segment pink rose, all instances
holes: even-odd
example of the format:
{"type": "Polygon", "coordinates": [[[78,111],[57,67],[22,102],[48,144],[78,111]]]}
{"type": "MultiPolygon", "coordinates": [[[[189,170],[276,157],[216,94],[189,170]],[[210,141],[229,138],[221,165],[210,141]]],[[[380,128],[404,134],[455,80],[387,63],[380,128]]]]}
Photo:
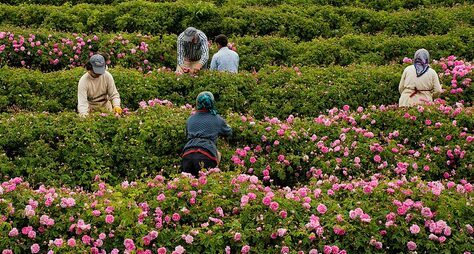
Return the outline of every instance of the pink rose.
{"type": "Polygon", "coordinates": [[[124,241],[124,245],[126,249],[127,250],[132,251],[130,250],[135,250],[135,248],[136,248],[134,243],[132,239],[125,239],[124,241]]]}
{"type": "Polygon", "coordinates": [[[30,249],[31,249],[31,253],[39,253],[40,249],[40,248],[39,244],[36,243],[32,245],[30,249]]]}
{"type": "Polygon", "coordinates": [[[317,211],[321,214],[325,214],[327,211],[327,207],[323,204],[319,204],[317,207],[317,211]]]}
{"type": "Polygon", "coordinates": [[[172,220],[176,222],[180,220],[180,215],[178,213],[174,213],[172,216],[172,220]]]}
{"type": "Polygon", "coordinates": [[[62,240],[64,239],[58,238],[54,240],[54,244],[58,247],[61,247],[62,246],[64,241],[62,240]]]}
{"type": "Polygon", "coordinates": [[[19,233],[17,228],[12,228],[9,233],[8,235],[11,237],[14,237],[18,235],[19,233]]]}
{"type": "Polygon", "coordinates": [[[240,241],[241,239],[241,234],[237,232],[237,233],[234,234],[234,240],[236,241],[240,241]]]}
{"type": "Polygon", "coordinates": [[[162,192],[161,194],[157,196],[157,200],[160,201],[164,201],[166,197],[162,192]]]}
{"type": "Polygon", "coordinates": [[[263,204],[268,206],[269,205],[271,204],[271,198],[269,196],[265,196],[262,200],[263,204]]]}
{"type": "Polygon", "coordinates": [[[112,224],[114,221],[114,216],[109,214],[107,216],[106,214],[105,221],[107,224],[112,224]]]}
{"type": "Polygon", "coordinates": [[[276,202],[271,202],[270,205],[270,209],[274,211],[277,211],[279,207],[279,204],[276,202]]]}
{"type": "Polygon", "coordinates": [[[68,238],[67,245],[70,247],[75,247],[76,243],[76,240],[74,238],[70,238],[69,240],[68,238]]]}
{"type": "Polygon", "coordinates": [[[420,227],[418,225],[414,224],[410,227],[410,232],[413,234],[418,234],[420,231],[420,227]]]}
{"type": "Polygon", "coordinates": [[[416,250],[417,246],[415,242],[411,241],[410,240],[407,244],[407,248],[411,251],[412,251],[416,250]]]}
{"type": "Polygon", "coordinates": [[[244,254],[249,253],[250,249],[250,246],[246,245],[242,247],[241,252],[242,253],[244,254]]]}

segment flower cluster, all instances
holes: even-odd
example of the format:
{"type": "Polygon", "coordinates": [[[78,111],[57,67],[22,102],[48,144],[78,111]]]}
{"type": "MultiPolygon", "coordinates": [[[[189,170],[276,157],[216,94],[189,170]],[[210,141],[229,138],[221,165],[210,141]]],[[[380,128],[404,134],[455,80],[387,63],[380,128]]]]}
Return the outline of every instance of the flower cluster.
{"type": "Polygon", "coordinates": [[[112,65],[121,65],[128,68],[134,68],[146,72],[151,71],[153,66],[148,59],[149,51],[147,42],[148,36],[138,36],[132,40],[136,42],[133,43],[121,35],[114,36],[109,39],[102,39],[95,35],[77,34],[73,34],[61,38],[57,38],[50,35],[45,38],[39,38],[34,34],[29,34],[28,36],[18,35],[11,32],[0,32],[0,66],[5,65],[30,68],[38,68],[44,71],[51,71],[82,66],[88,61],[89,57],[96,53],[101,53],[107,56],[107,64],[112,65]]]}
{"type": "Polygon", "coordinates": [[[468,201],[473,191],[472,183],[464,180],[458,182],[446,181],[426,182],[417,178],[405,179],[379,180],[380,176],[372,175],[373,190],[367,193],[368,182],[362,180],[342,181],[333,176],[328,176],[312,181],[307,186],[282,188],[265,186],[258,177],[239,173],[225,173],[213,168],[196,179],[185,173],[169,179],[159,174],[155,177],[113,187],[108,185],[97,175],[93,192],[77,189],[40,187],[35,189],[19,178],[13,178],[1,184],[2,196],[0,203],[1,221],[7,223],[1,233],[7,236],[3,241],[3,253],[60,253],[64,252],[119,253],[192,253],[206,247],[227,253],[261,251],[270,248],[278,249],[282,253],[336,253],[359,252],[367,248],[384,249],[403,252],[417,250],[426,251],[432,243],[440,250],[461,252],[469,250],[474,232],[468,221],[473,213],[457,214],[457,210],[471,211],[472,206],[468,201]],[[458,200],[451,209],[445,210],[446,200],[458,200]],[[438,196],[431,193],[433,186],[444,189],[438,196]],[[35,214],[25,217],[24,210],[34,210],[35,214]],[[74,196],[74,205],[62,207],[65,202],[71,204],[74,196]],[[53,202],[48,201],[51,193],[55,193],[53,202]],[[459,191],[456,186],[463,186],[464,191],[459,191]],[[241,206],[235,205],[244,202],[241,206]]]}

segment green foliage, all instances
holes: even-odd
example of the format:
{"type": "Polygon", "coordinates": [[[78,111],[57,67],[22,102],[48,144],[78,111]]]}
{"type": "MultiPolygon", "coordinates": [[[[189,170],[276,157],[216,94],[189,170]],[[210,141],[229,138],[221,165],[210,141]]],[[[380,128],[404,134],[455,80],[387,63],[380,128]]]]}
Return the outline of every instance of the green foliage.
{"type": "Polygon", "coordinates": [[[237,8],[233,5],[217,6],[213,3],[203,2],[196,3],[182,2],[165,2],[155,3],[144,1],[131,1],[119,3],[113,6],[88,4],[53,6],[29,4],[14,6],[4,4],[0,5],[0,19],[2,24],[32,27],[45,27],[63,31],[80,32],[121,31],[150,33],[154,34],[161,33],[179,34],[188,26],[192,25],[202,30],[211,38],[221,33],[237,35],[277,35],[304,40],[309,40],[320,37],[336,37],[349,33],[368,33],[372,34],[381,33],[404,36],[411,35],[445,34],[453,27],[462,26],[472,26],[474,22],[474,12],[471,5],[463,5],[452,7],[427,8],[415,10],[390,12],[352,7],[342,7],[310,5],[303,8],[286,4],[272,7],[243,7],[237,8]],[[23,13],[33,13],[36,15],[23,15],[23,13]]]}
{"type": "MultiPolygon", "coordinates": [[[[364,64],[386,65],[392,63],[400,63],[404,57],[411,57],[418,48],[426,48],[430,52],[432,60],[451,55],[457,55],[469,60],[474,58],[474,54],[471,50],[474,46],[474,28],[458,27],[443,35],[410,36],[402,37],[379,34],[375,35],[362,35],[346,34],[336,38],[320,38],[305,42],[297,42],[293,39],[286,37],[269,36],[257,37],[247,35],[240,37],[231,35],[230,40],[237,47],[237,51],[240,57],[240,70],[258,70],[268,65],[301,66],[318,66],[364,64]]],[[[25,50],[16,52],[7,34],[4,39],[0,39],[0,44],[7,46],[0,54],[0,66],[25,67],[49,72],[83,65],[87,60],[91,51],[95,52],[99,51],[107,54],[110,58],[112,66],[140,69],[145,73],[151,70],[155,71],[164,66],[174,69],[176,65],[176,35],[168,35],[164,34],[153,36],[123,33],[119,34],[107,34],[101,33],[95,34],[69,34],[43,29],[37,30],[6,26],[0,29],[15,34],[15,40],[19,41],[21,35],[25,40],[25,50]],[[86,43],[78,54],[73,47],[78,41],[78,37],[86,43]],[[31,34],[35,35],[34,41],[38,41],[43,44],[30,48],[28,40],[31,34]],[[48,54],[57,42],[61,56],[48,54]],[[141,51],[138,47],[144,42],[149,46],[141,51]],[[58,59],[58,63],[52,64],[53,59],[58,59]],[[144,59],[150,63],[144,65],[144,59]],[[71,42],[64,45],[64,40],[71,42]],[[39,55],[38,50],[44,52],[39,55]],[[136,53],[130,52],[136,49],[136,53]]],[[[211,48],[211,56],[216,50],[214,44],[211,48]]]]}
{"type": "Polygon", "coordinates": [[[462,253],[473,246],[472,230],[467,229],[474,214],[471,203],[472,185],[458,183],[456,187],[447,188],[448,182],[426,182],[418,179],[404,180],[342,181],[327,180],[313,181],[303,188],[283,189],[265,188],[259,179],[233,173],[210,173],[198,180],[181,176],[167,179],[160,175],[152,179],[146,179],[113,187],[99,180],[93,183],[93,192],[60,188],[45,188],[35,189],[16,178],[2,184],[5,188],[0,206],[4,221],[0,226],[0,233],[5,236],[15,227],[20,233],[17,237],[1,237],[0,243],[3,248],[10,248],[19,253],[28,252],[31,244],[38,243],[43,251],[50,249],[63,253],[78,253],[89,252],[91,246],[80,241],[83,236],[89,236],[95,240],[102,233],[106,235],[101,242],[100,248],[108,251],[114,248],[124,250],[124,239],[133,240],[136,251],[150,250],[156,253],[158,248],[165,247],[169,252],[180,244],[189,253],[207,252],[220,253],[228,246],[233,252],[239,252],[244,245],[250,245],[252,252],[273,253],[285,246],[294,251],[322,250],[327,245],[334,245],[350,253],[407,253],[406,242],[416,241],[418,252],[462,253]],[[444,223],[450,230],[444,243],[427,239],[434,229],[424,224],[444,223]],[[20,232],[26,226],[42,229],[33,241],[20,232]],[[365,222],[350,216],[358,208],[371,219],[365,222]],[[261,201],[270,195],[271,201],[279,204],[275,211],[261,201]],[[55,222],[51,225],[41,225],[40,216],[47,216],[55,222]],[[26,206],[35,202],[34,214],[25,216],[26,206]],[[60,247],[48,244],[49,240],[61,238],[64,242],[60,247]],[[430,219],[423,215],[422,209],[429,208],[435,215],[430,219]],[[419,225],[420,231],[417,235],[410,233],[410,225],[419,225]],[[442,185],[442,191],[436,196],[433,191],[433,184],[442,185]],[[402,204],[408,212],[400,215],[397,204],[402,204]],[[372,240],[379,241],[383,244],[382,250],[373,246],[372,240]],[[92,228],[79,229],[79,219],[92,228]],[[337,235],[334,231],[335,227],[344,229],[344,235],[337,235]],[[385,226],[389,216],[393,217],[394,226],[385,226]],[[77,240],[73,248],[65,242],[71,238],[77,240]],[[317,220],[318,230],[311,228],[311,220],[317,220]],[[65,198],[74,200],[74,205],[66,206],[65,198]],[[187,243],[182,236],[192,236],[192,243],[187,243]],[[114,220],[110,224],[106,223],[106,216],[113,216],[114,220]],[[318,205],[324,205],[328,211],[319,212],[318,205]],[[467,193],[458,190],[459,187],[471,188],[467,193]],[[365,192],[366,186],[373,186],[370,193],[365,192]],[[179,219],[171,219],[173,215],[179,215],[179,219]],[[145,235],[152,244],[145,243],[145,235]],[[51,200],[51,205],[46,204],[45,200],[51,200]],[[149,239],[153,231],[155,237],[149,239]],[[234,238],[239,233],[240,239],[234,238]],[[245,198],[248,202],[243,204],[245,198]]]}
{"type": "MultiPolygon", "coordinates": [[[[397,163],[407,163],[410,169],[404,174],[435,180],[448,173],[455,179],[472,179],[472,146],[468,140],[472,133],[465,131],[472,127],[472,116],[459,110],[450,112],[446,115],[434,107],[428,107],[423,113],[413,109],[406,112],[418,119],[406,118],[404,110],[368,110],[364,112],[348,114],[342,111],[322,118],[295,118],[294,123],[273,123],[268,120],[256,121],[249,117],[244,122],[239,115],[231,114],[226,117],[234,132],[233,137],[219,146],[224,158],[220,166],[222,170],[253,170],[256,175],[263,177],[265,168],[269,167],[273,183],[279,185],[292,185],[308,181],[312,175],[329,174],[343,178],[366,177],[380,172],[387,176],[396,175],[397,163]],[[247,155],[238,157],[244,164],[237,163],[235,159],[237,148],[250,147],[247,155]],[[388,164],[383,167],[372,159],[378,154],[388,164]],[[371,147],[376,143],[385,148],[382,152],[374,152],[371,147]],[[319,121],[325,118],[333,123],[327,125],[319,121]],[[427,118],[433,122],[429,127],[424,123],[427,118]],[[364,136],[365,131],[373,133],[373,137],[364,136]],[[361,159],[360,163],[353,164],[356,157],[361,159]],[[255,157],[257,162],[250,162],[250,157],[255,157]],[[410,168],[413,163],[418,164],[417,168],[410,168]],[[427,171],[423,170],[424,165],[431,168],[427,171]],[[453,152],[454,158],[445,157],[453,152]],[[287,128],[281,133],[277,132],[282,128],[287,128]],[[284,155],[285,163],[279,158],[284,155]],[[413,155],[417,150],[421,155],[413,155]],[[456,126],[451,124],[456,119],[456,126]],[[318,138],[313,140],[313,134],[318,138]],[[393,152],[394,147],[399,151],[393,152]]],[[[186,141],[184,130],[185,123],[190,111],[166,106],[156,106],[145,110],[141,109],[124,117],[102,116],[96,115],[86,118],[80,118],[74,113],[49,114],[45,113],[28,113],[4,114],[0,119],[0,127],[3,131],[0,135],[0,155],[0,168],[3,176],[24,176],[31,184],[38,185],[42,183],[88,186],[97,173],[114,183],[127,179],[132,180],[163,171],[166,175],[179,172],[180,152],[186,141]]]]}
{"type": "MultiPolygon", "coordinates": [[[[203,72],[197,78],[186,75],[177,76],[172,72],[163,71],[144,76],[141,72],[119,68],[110,69],[121,97],[123,106],[136,110],[139,101],[157,98],[166,99],[180,105],[193,104],[198,93],[204,90],[212,91],[220,102],[221,113],[230,110],[234,112],[249,113],[259,118],[266,116],[286,117],[291,114],[303,116],[315,115],[332,107],[341,108],[344,104],[352,107],[376,105],[388,105],[396,103],[399,97],[397,88],[403,69],[402,65],[379,66],[381,67],[360,65],[347,67],[333,66],[325,68],[304,68],[299,69],[280,67],[266,67],[256,74],[244,72],[235,75],[216,72],[203,72]]],[[[77,82],[85,72],[82,68],[51,73],[4,67],[0,69],[0,112],[23,110],[42,112],[75,111],[77,104],[77,82]]],[[[451,103],[464,99],[466,105],[472,104],[473,86],[465,88],[463,93],[455,95],[446,95],[451,103]]],[[[451,85],[451,78],[446,76],[441,79],[446,89],[451,85]]]]}

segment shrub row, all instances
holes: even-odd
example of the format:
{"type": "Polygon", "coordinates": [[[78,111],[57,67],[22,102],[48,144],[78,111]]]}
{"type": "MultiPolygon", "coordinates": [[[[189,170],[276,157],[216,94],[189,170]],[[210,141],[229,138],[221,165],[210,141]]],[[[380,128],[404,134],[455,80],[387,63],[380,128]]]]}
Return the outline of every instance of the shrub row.
{"type": "Polygon", "coordinates": [[[351,7],[311,6],[306,7],[285,5],[274,7],[261,7],[237,8],[233,5],[221,7],[207,2],[191,3],[155,3],[143,1],[132,1],[118,4],[114,6],[82,4],[71,6],[67,5],[61,6],[29,5],[12,6],[0,4],[0,18],[1,24],[8,24],[17,26],[40,27],[73,32],[101,32],[124,31],[157,34],[164,33],[179,34],[187,27],[192,25],[202,30],[211,38],[221,33],[235,35],[277,35],[304,40],[311,40],[318,37],[337,37],[350,33],[367,33],[371,34],[382,33],[401,36],[416,35],[445,34],[455,27],[464,26],[471,27],[474,23],[474,12],[471,4],[450,8],[430,8],[410,11],[406,10],[395,12],[378,11],[351,7]],[[23,15],[28,12],[32,15],[23,15]]]}
{"type": "MultiPolygon", "coordinates": [[[[419,176],[424,179],[437,180],[442,178],[455,179],[473,179],[473,133],[474,119],[470,113],[458,108],[438,104],[432,107],[405,110],[382,107],[355,111],[333,109],[326,115],[307,119],[290,116],[285,120],[270,118],[260,121],[248,116],[230,114],[226,117],[234,132],[233,137],[218,146],[224,157],[220,166],[222,170],[237,170],[252,173],[275,185],[293,185],[306,182],[312,178],[318,179],[327,174],[346,179],[366,177],[377,173],[386,178],[398,175],[419,176]]],[[[180,152],[185,143],[184,125],[191,111],[168,106],[164,101],[156,100],[142,104],[143,109],[120,118],[97,115],[87,118],[81,118],[72,113],[51,114],[33,113],[3,114],[0,119],[0,155],[0,171],[2,176],[23,176],[34,186],[41,183],[90,187],[91,181],[97,173],[114,184],[125,179],[132,180],[161,171],[166,175],[179,172],[180,152]]]]}
{"type": "MultiPolygon", "coordinates": [[[[232,6],[245,7],[258,5],[259,6],[274,6],[286,4],[294,6],[297,5],[329,5],[338,7],[349,6],[379,10],[384,10],[389,11],[402,9],[409,9],[433,7],[451,7],[464,4],[474,4],[474,1],[470,0],[451,0],[447,1],[443,0],[396,0],[392,1],[382,0],[365,0],[363,1],[359,0],[355,1],[347,0],[231,0],[206,0],[202,2],[209,2],[214,4],[217,6],[232,6]]],[[[69,4],[74,5],[86,3],[91,4],[116,4],[129,1],[130,0],[48,0],[1,0],[2,3],[13,5],[26,4],[59,5],[69,4]]],[[[150,2],[187,2],[182,0],[147,0],[150,2]]]]}
{"type": "MultiPolygon", "coordinates": [[[[259,69],[266,65],[308,66],[331,65],[345,65],[365,63],[380,65],[396,62],[400,63],[404,57],[411,56],[418,48],[425,48],[429,50],[433,59],[451,55],[457,55],[462,56],[466,59],[474,59],[474,28],[467,29],[456,29],[445,35],[399,37],[380,35],[375,36],[367,35],[346,35],[340,38],[322,39],[316,39],[310,42],[297,43],[290,39],[270,36],[260,37],[234,37],[230,39],[236,46],[240,57],[240,70],[246,70],[259,69]]],[[[87,60],[91,52],[102,51],[110,56],[111,64],[140,69],[145,72],[164,66],[174,69],[176,65],[176,35],[144,36],[137,34],[68,34],[46,30],[34,31],[36,30],[5,27],[3,31],[11,32],[0,32],[0,66],[24,67],[46,71],[54,71],[83,65],[87,60]]],[[[213,44],[211,55],[217,50],[213,44]]]]}
{"type": "Polygon", "coordinates": [[[445,6],[450,7],[462,4],[473,4],[474,1],[470,0],[451,0],[447,1],[439,0],[395,0],[391,1],[383,0],[357,0],[353,1],[349,0],[240,0],[236,1],[220,0],[212,0],[217,5],[222,3],[225,4],[237,4],[240,6],[246,6],[259,5],[270,6],[287,4],[292,5],[329,5],[338,7],[349,6],[379,10],[384,10],[389,11],[393,10],[406,9],[424,8],[436,6],[445,6]]]}
{"type": "MultiPolygon", "coordinates": [[[[375,105],[387,105],[397,103],[399,98],[398,85],[404,65],[394,65],[377,67],[360,65],[345,67],[334,66],[325,68],[304,68],[268,67],[254,74],[245,72],[234,75],[225,73],[205,72],[196,77],[186,75],[178,76],[173,72],[165,71],[144,75],[137,71],[118,68],[110,69],[121,97],[123,106],[136,110],[139,101],[157,98],[167,99],[181,105],[193,103],[198,93],[204,90],[212,91],[221,103],[221,110],[253,114],[258,117],[268,115],[282,117],[292,114],[304,116],[313,116],[332,107],[341,107],[346,104],[352,107],[375,105]]],[[[23,110],[42,112],[75,111],[77,104],[77,85],[80,78],[85,72],[83,68],[50,73],[5,67],[0,69],[0,112],[23,110]]],[[[472,104],[474,87],[468,82],[472,77],[472,70],[466,74],[455,72],[443,76],[441,80],[446,91],[442,96],[451,104],[463,99],[467,106],[472,104]],[[452,77],[456,77],[456,94],[450,94],[449,88],[454,87],[452,77]]],[[[443,70],[437,65],[433,65],[437,71],[443,70]]],[[[460,67],[453,64],[448,69],[460,67]]]]}
{"type": "Polygon", "coordinates": [[[389,181],[374,179],[370,181],[337,182],[325,180],[303,188],[283,189],[265,188],[257,178],[246,175],[212,173],[197,180],[184,177],[169,179],[159,175],[152,179],[130,183],[124,182],[122,186],[112,187],[97,179],[93,193],[68,189],[43,187],[35,189],[19,179],[12,179],[3,183],[0,210],[2,214],[0,249],[5,253],[38,253],[45,253],[49,250],[59,253],[120,253],[124,252],[143,253],[279,253],[408,253],[415,250],[419,253],[467,253],[474,247],[472,220],[474,214],[471,200],[473,189],[471,182],[425,182],[418,179],[389,181]]]}

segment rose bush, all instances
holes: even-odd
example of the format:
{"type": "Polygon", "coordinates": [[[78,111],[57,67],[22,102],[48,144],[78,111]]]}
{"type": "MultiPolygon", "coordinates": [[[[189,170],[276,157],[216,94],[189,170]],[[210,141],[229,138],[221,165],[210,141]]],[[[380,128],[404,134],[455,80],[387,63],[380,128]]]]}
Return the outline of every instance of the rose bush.
{"type": "MultiPolygon", "coordinates": [[[[407,9],[412,9],[422,7],[447,6],[451,7],[456,5],[466,3],[462,0],[443,1],[435,0],[426,0],[422,2],[416,2],[409,0],[387,1],[373,0],[361,2],[355,2],[344,0],[295,0],[289,2],[293,5],[306,5],[310,4],[317,5],[348,6],[362,7],[379,10],[397,10],[402,8],[407,9]]],[[[66,1],[64,0],[46,0],[48,1],[40,0],[4,0],[1,2],[12,5],[16,5],[24,3],[35,4],[62,5],[66,3],[70,3],[74,5],[82,3],[97,4],[116,4],[121,2],[125,2],[128,0],[71,0],[66,1]]],[[[211,2],[218,6],[225,5],[231,5],[241,7],[247,7],[257,5],[271,6],[278,5],[287,4],[289,1],[257,0],[239,0],[230,2],[225,0],[207,0],[204,2],[211,2]]],[[[160,2],[175,2],[171,0],[163,0],[160,2]]]]}
{"type": "Polygon", "coordinates": [[[465,180],[425,182],[416,177],[384,180],[382,175],[374,175],[367,181],[360,180],[342,181],[333,175],[312,181],[307,185],[293,188],[265,187],[258,177],[236,173],[223,173],[215,168],[195,179],[184,175],[168,178],[158,174],[155,178],[129,182],[125,181],[115,187],[105,183],[96,175],[92,191],[44,186],[33,188],[20,178],[5,179],[0,188],[0,234],[0,249],[5,253],[45,253],[49,250],[59,253],[105,252],[110,253],[185,253],[211,252],[240,253],[254,252],[269,253],[345,253],[442,252],[469,253],[474,245],[472,222],[473,210],[472,200],[473,184],[465,180]]]}
{"type": "Polygon", "coordinates": [[[86,4],[55,6],[30,4],[16,5],[0,4],[0,23],[17,26],[48,28],[61,31],[82,32],[90,31],[101,32],[139,31],[152,34],[179,34],[187,27],[191,25],[198,27],[212,38],[220,33],[238,35],[269,35],[273,34],[307,41],[320,37],[339,37],[346,34],[355,34],[366,33],[371,34],[384,33],[388,35],[398,35],[402,36],[413,35],[445,34],[455,27],[470,27],[474,24],[472,4],[460,5],[452,7],[438,7],[393,11],[384,11],[346,6],[337,7],[325,5],[309,5],[304,8],[290,5],[250,7],[237,8],[233,5],[217,6],[213,3],[205,2],[196,3],[174,2],[129,1],[111,5],[86,4]],[[23,13],[34,13],[35,15],[27,16],[23,13]]]}
{"type": "MultiPolygon", "coordinates": [[[[194,103],[195,96],[203,90],[211,90],[220,102],[220,108],[222,112],[229,110],[253,115],[258,118],[266,116],[285,117],[291,114],[302,116],[312,116],[325,112],[327,108],[335,107],[342,108],[345,104],[355,109],[359,106],[366,107],[372,105],[388,105],[399,101],[398,85],[404,66],[395,64],[388,66],[368,66],[362,65],[346,67],[334,66],[325,68],[297,67],[292,68],[282,67],[267,67],[255,73],[242,72],[236,75],[212,72],[202,72],[197,78],[186,75],[177,76],[171,71],[162,70],[146,75],[136,71],[120,68],[109,69],[113,76],[124,106],[135,110],[138,106],[137,101],[159,98],[167,99],[179,104],[194,103]]],[[[49,73],[4,67],[0,69],[0,112],[21,110],[58,112],[75,110],[77,105],[77,82],[85,71],[81,68],[65,71],[49,73]]],[[[456,59],[456,63],[449,66],[441,62],[430,65],[443,75],[440,79],[446,92],[440,96],[451,105],[458,101],[463,101],[466,106],[472,105],[473,89],[470,81],[473,77],[471,63],[456,59]],[[451,93],[455,82],[457,93],[451,93]],[[443,66],[449,69],[443,70],[443,66]]]]}
{"type": "MultiPolygon", "coordinates": [[[[219,145],[224,158],[221,164],[221,170],[236,170],[256,175],[268,184],[283,185],[294,185],[306,182],[313,178],[319,179],[326,174],[334,175],[342,179],[362,178],[379,173],[389,177],[404,175],[408,177],[417,176],[428,180],[473,178],[473,120],[472,113],[465,111],[461,103],[454,107],[440,101],[434,105],[406,110],[390,106],[359,108],[354,111],[348,106],[330,111],[314,118],[302,118],[290,116],[285,120],[268,117],[260,121],[252,117],[231,113],[225,116],[234,130],[233,137],[219,145]]],[[[174,107],[167,101],[152,100],[140,103],[141,109],[119,118],[97,114],[86,119],[80,118],[74,113],[49,114],[45,113],[28,113],[6,114],[0,117],[0,127],[4,132],[0,133],[0,162],[1,174],[8,177],[23,176],[32,184],[51,183],[89,187],[93,175],[100,174],[114,184],[124,179],[131,180],[161,171],[166,175],[178,172],[180,160],[179,155],[186,141],[184,131],[185,122],[190,113],[190,106],[180,108],[174,107]]]]}
{"type": "MultiPolygon", "coordinates": [[[[419,48],[427,48],[430,52],[433,59],[438,59],[453,54],[462,56],[466,59],[473,59],[474,55],[471,49],[474,45],[474,29],[461,27],[452,28],[449,33],[442,35],[409,36],[401,37],[380,34],[374,35],[355,35],[349,34],[334,38],[317,38],[307,42],[297,42],[293,39],[286,37],[265,36],[261,37],[249,36],[233,36],[229,38],[237,46],[240,59],[240,70],[258,70],[268,65],[305,66],[335,65],[366,64],[386,65],[395,62],[401,62],[406,55],[411,55],[419,48]]],[[[142,72],[156,71],[164,66],[174,69],[176,65],[176,35],[163,34],[152,36],[144,36],[138,33],[104,34],[71,34],[42,29],[29,29],[10,27],[1,27],[0,32],[0,66],[5,65],[16,67],[24,67],[46,71],[51,71],[83,65],[91,52],[101,51],[109,56],[111,65],[120,65],[131,68],[141,68],[142,72]]],[[[211,46],[211,56],[216,50],[215,45],[211,46]]],[[[209,41],[214,38],[209,36],[209,41]]]]}

